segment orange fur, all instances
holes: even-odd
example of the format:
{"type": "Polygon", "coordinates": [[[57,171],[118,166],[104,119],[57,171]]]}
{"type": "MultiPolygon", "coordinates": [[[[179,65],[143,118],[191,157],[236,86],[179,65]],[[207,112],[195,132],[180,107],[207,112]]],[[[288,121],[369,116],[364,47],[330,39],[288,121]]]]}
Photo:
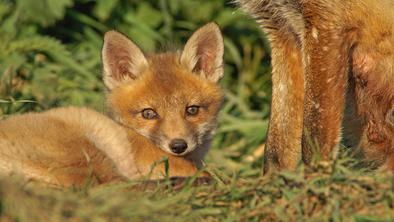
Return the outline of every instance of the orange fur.
{"type": "Polygon", "coordinates": [[[209,148],[212,135],[216,125],[216,119],[222,100],[222,93],[217,83],[223,74],[222,62],[223,52],[223,43],[219,29],[215,24],[210,23],[196,31],[187,43],[184,50],[180,52],[170,52],[145,56],[139,48],[125,36],[114,31],[107,32],[104,38],[103,54],[104,82],[108,89],[107,96],[107,103],[112,118],[85,108],[60,108],[40,113],[31,113],[14,116],[0,122],[0,174],[15,174],[57,186],[82,186],[91,175],[96,183],[103,183],[120,180],[141,178],[151,174],[151,179],[163,178],[165,174],[165,164],[158,162],[164,158],[168,158],[170,177],[182,177],[194,175],[202,166],[204,157],[209,148]],[[183,141],[187,147],[180,151],[174,148],[174,140],[183,141]],[[156,113],[155,118],[147,118],[144,112],[156,113]],[[152,166],[155,162],[159,163],[151,173],[152,166]]]}
{"type": "Polygon", "coordinates": [[[325,160],[331,158],[333,149],[337,147],[341,139],[341,126],[344,127],[344,140],[350,146],[358,147],[367,159],[376,161],[390,168],[394,163],[394,83],[394,2],[390,0],[352,0],[348,1],[332,0],[238,0],[239,4],[256,18],[268,35],[272,48],[273,82],[272,111],[265,158],[265,171],[271,168],[282,169],[294,169],[301,157],[308,164],[317,149],[325,160]]]}

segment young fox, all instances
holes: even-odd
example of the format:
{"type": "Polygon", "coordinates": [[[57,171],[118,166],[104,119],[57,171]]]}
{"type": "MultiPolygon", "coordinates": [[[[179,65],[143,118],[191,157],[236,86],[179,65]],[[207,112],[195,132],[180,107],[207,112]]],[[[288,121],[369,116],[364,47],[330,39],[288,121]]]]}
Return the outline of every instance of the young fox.
{"type": "Polygon", "coordinates": [[[390,0],[265,0],[237,0],[241,7],[255,17],[267,34],[272,48],[273,84],[272,109],[265,156],[265,172],[271,168],[282,169],[294,169],[301,158],[308,163],[311,159],[314,149],[319,148],[323,158],[328,159],[341,139],[341,125],[343,121],[345,142],[352,146],[358,147],[367,159],[379,162],[394,172],[394,1],[390,0]]]}
{"type": "MultiPolygon", "coordinates": [[[[170,52],[158,54],[146,55],[130,40],[118,32],[110,31],[105,34],[102,55],[104,83],[108,90],[107,103],[112,119],[97,112],[84,108],[60,108],[41,113],[32,113],[15,116],[0,122],[0,174],[16,173],[28,178],[59,186],[82,185],[89,175],[96,179],[97,184],[127,178],[139,178],[150,173],[152,164],[159,161],[164,157],[168,157],[169,167],[169,176],[191,176],[202,166],[202,161],[210,145],[211,138],[216,125],[216,118],[222,102],[222,92],[217,82],[223,75],[223,41],[218,25],[209,23],[196,31],[187,42],[182,52],[170,52]]],[[[165,167],[163,162],[152,171],[153,178],[161,178],[165,173],[165,167]]]]}

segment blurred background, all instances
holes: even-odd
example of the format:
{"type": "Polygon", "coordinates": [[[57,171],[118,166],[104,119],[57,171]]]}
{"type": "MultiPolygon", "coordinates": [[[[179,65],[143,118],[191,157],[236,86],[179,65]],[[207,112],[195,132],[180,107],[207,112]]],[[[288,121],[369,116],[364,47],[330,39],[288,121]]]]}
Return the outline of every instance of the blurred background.
{"type": "Polygon", "coordinates": [[[210,153],[207,159],[208,165],[222,168],[227,171],[236,171],[247,168],[259,168],[261,163],[258,146],[264,141],[268,122],[271,86],[270,82],[269,47],[255,21],[245,15],[227,0],[55,0],[0,0],[0,118],[4,118],[11,114],[45,110],[53,107],[74,105],[91,107],[100,111],[105,111],[101,70],[100,54],[104,32],[113,29],[123,32],[147,52],[159,51],[169,45],[177,45],[181,47],[194,30],[212,20],[218,23],[224,35],[225,51],[225,76],[221,83],[226,95],[226,100],[220,116],[220,124],[210,153]]]}
{"type": "Polygon", "coordinates": [[[181,191],[165,186],[139,192],[124,192],[126,188],[134,183],[90,188],[88,179],[85,187],[80,189],[61,190],[36,187],[24,180],[15,180],[8,177],[0,178],[0,221],[161,221],[165,222],[188,221],[351,221],[363,222],[370,221],[393,221],[394,178],[391,174],[367,173],[363,170],[354,170],[360,163],[351,158],[338,158],[329,165],[325,162],[307,167],[301,165],[296,172],[284,171],[261,177],[261,145],[265,139],[268,123],[271,90],[270,75],[270,52],[267,42],[254,20],[245,15],[228,0],[6,0],[0,0],[0,120],[14,114],[44,110],[61,106],[85,106],[105,112],[100,55],[104,31],[115,29],[123,32],[147,52],[160,51],[170,46],[182,46],[195,29],[213,20],[218,23],[224,35],[225,51],[225,76],[221,82],[226,98],[219,120],[219,126],[211,149],[206,159],[207,165],[215,180],[211,185],[193,187],[189,181],[181,191]]]}

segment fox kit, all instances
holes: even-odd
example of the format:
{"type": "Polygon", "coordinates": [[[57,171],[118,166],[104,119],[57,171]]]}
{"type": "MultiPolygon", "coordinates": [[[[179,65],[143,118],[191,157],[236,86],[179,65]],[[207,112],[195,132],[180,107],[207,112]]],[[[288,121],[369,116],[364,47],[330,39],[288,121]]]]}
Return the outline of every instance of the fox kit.
{"type": "MultiPolygon", "coordinates": [[[[15,173],[36,180],[59,186],[82,185],[88,175],[93,175],[97,183],[102,183],[127,178],[139,178],[150,173],[152,164],[159,161],[164,157],[168,157],[169,169],[169,176],[191,176],[201,167],[204,156],[208,150],[216,123],[217,115],[222,102],[222,92],[217,82],[223,75],[223,40],[218,26],[212,22],[195,31],[181,52],[170,52],[146,55],[130,40],[118,32],[110,31],[105,34],[102,55],[104,84],[107,88],[107,103],[112,119],[97,112],[84,108],[60,108],[41,113],[32,113],[15,116],[0,122],[0,173],[4,174],[15,173]]],[[[165,172],[165,164],[159,164],[152,173],[153,178],[161,178],[165,172]]]]}
{"type": "Polygon", "coordinates": [[[272,49],[273,83],[272,108],[265,157],[265,172],[271,168],[282,169],[294,169],[301,158],[307,163],[310,162],[314,150],[319,149],[323,158],[328,159],[341,139],[341,126],[343,121],[344,140],[348,145],[358,147],[367,159],[381,163],[385,168],[394,170],[394,0],[350,0],[346,1],[338,0],[237,0],[241,7],[254,16],[268,36],[272,49]]]}

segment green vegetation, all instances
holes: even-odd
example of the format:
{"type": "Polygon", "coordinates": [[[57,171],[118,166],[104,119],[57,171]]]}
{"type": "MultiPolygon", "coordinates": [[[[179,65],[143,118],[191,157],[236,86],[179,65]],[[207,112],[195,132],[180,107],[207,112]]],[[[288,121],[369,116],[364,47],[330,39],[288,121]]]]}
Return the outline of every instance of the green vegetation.
{"type": "Polygon", "coordinates": [[[94,188],[74,189],[66,191],[24,185],[19,179],[0,179],[0,221],[109,221],[190,221],[198,220],[219,221],[394,221],[394,204],[393,177],[382,173],[363,171],[357,168],[358,163],[347,154],[329,163],[317,163],[307,168],[301,165],[297,173],[284,172],[264,177],[260,175],[262,160],[255,155],[255,150],[264,140],[267,129],[271,88],[270,83],[269,47],[255,22],[238,11],[229,1],[220,0],[15,0],[0,0],[0,119],[15,113],[45,110],[53,107],[70,105],[85,106],[104,111],[103,90],[101,79],[100,53],[103,33],[108,30],[115,29],[125,33],[146,51],[154,51],[181,46],[196,28],[208,22],[217,21],[225,37],[225,78],[221,81],[227,97],[220,118],[220,125],[212,148],[207,159],[208,167],[218,176],[213,184],[195,187],[187,185],[179,190],[168,188],[165,183],[149,189],[130,190],[133,183],[94,188]]]}

